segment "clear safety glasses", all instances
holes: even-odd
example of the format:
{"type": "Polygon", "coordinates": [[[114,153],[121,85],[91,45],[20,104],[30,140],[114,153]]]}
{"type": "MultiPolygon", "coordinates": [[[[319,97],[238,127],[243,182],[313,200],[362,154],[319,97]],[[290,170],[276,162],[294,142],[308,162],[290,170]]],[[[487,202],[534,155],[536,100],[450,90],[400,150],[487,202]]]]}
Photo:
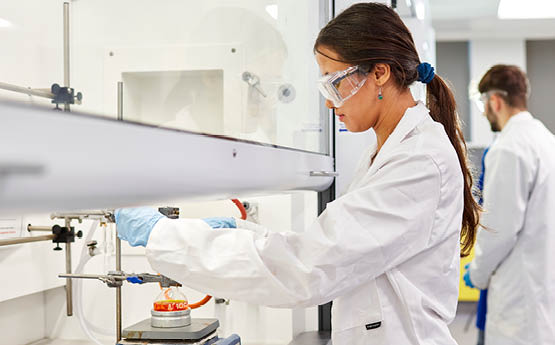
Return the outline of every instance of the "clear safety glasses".
{"type": "Polygon", "coordinates": [[[321,77],[318,82],[318,87],[321,94],[327,99],[331,101],[336,108],[342,106],[344,102],[357,93],[364,84],[366,80],[366,73],[362,72],[359,66],[352,66],[342,71],[338,71],[321,77]]]}
{"type": "Polygon", "coordinates": [[[505,97],[508,96],[508,92],[503,90],[491,90],[481,94],[477,92],[472,93],[470,97],[473,100],[480,112],[484,113],[486,108],[486,105],[490,98],[493,94],[498,94],[505,97]]]}

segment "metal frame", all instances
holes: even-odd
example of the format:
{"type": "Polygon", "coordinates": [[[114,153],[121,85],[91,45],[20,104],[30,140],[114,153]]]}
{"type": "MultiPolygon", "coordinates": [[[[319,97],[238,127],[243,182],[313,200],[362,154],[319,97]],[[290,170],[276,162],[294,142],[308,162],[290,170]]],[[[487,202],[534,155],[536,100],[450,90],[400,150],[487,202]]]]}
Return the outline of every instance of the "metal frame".
{"type": "MultiPolygon", "coordinates": [[[[325,100],[321,96],[321,107],[322,111],[329,120],[329,151],[330,155],[334,160],[334,164],[333,171],[335,171],[335,127],[334,112],[332,109],[328,109],[325,105],[325,100]]],[[[331,302],[318,306],[318,333],[331,331],[331,302]]],[[[329,188],[322,192],[318,193],[318,214],[321,214],[325,209],[328,203],[335,200],[335,180],[329,188]]],[[[335,0],[324,0],[327,4],[328,11],[327,15],[328,17],[324,19],[326,23],[330,20],[335,17],[335,0]]],[[[321,22],[324,18],[320,18],[321,22]]]]}

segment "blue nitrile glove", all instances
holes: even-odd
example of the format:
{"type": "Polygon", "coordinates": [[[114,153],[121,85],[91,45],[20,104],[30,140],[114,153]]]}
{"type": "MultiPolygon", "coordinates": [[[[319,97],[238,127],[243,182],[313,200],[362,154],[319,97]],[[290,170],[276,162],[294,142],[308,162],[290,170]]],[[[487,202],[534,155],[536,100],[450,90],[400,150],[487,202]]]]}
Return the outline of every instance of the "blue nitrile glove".
{"type": "Polygon", "coordinates": [[[141,207],[137,208],[132,208],[118,209],[114,212],[118,237],[122,240],[128,241],[131,246],[146,246],[148,241],[149,236],[156,223],[165,216],[153,208],[147,207],[141,207]]]}
{"type": "Polygon", "coordinates": [[[235,219],[236,218],[230,217],[213,217],[209,218],[203,218],[202,220],[204,221],[213,228],[215,229],[226,228],[236,228],[237,226],[235,219]]]}
{"type": "Polygon", "coordinates": [[[469,268],[469,264],[468,264],[464,267],[466,271],[463,277],[463,279],[465,283],[465,285],[471,288],[475,288],[475,287],[472,282],[470,278],[470,274],[468,268],[469,268]]]}

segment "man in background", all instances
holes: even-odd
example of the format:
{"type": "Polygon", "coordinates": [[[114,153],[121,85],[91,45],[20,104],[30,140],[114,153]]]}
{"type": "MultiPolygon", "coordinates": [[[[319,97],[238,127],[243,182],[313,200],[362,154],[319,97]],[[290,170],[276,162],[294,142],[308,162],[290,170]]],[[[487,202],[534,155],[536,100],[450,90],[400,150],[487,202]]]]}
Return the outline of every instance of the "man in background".
{"type": "Polygon", "coordinates": [[[465,274],[464,280],[469,286],[488,290],[485,345],[555,344],[555,138],[547,128],[527,111],[527,100],[529,92],[529,83],[523,71],[516,66],[495,65],[480,80],[479,89],[484,107],[484,113],[491,125],[491,129],[499,134],[485,158],[485,173],[484,178],[482,228],[478,233],[474,258],[465,274]]]}

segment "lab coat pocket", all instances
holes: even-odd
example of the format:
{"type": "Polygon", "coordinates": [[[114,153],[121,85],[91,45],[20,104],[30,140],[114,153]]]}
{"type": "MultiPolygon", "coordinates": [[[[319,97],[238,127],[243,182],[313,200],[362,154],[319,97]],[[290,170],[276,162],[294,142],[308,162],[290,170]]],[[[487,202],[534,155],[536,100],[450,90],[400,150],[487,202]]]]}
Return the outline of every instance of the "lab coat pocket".
{"type": "Polygon", "coordinates": [[[382,311],[375,278],[345,295],[334,300],[332,308],[332,337],[334,345],[348,344],[368,344],[368,340],[377,341],[380,339],[384,339],[385,333],[383,325],[382,311]]]}

